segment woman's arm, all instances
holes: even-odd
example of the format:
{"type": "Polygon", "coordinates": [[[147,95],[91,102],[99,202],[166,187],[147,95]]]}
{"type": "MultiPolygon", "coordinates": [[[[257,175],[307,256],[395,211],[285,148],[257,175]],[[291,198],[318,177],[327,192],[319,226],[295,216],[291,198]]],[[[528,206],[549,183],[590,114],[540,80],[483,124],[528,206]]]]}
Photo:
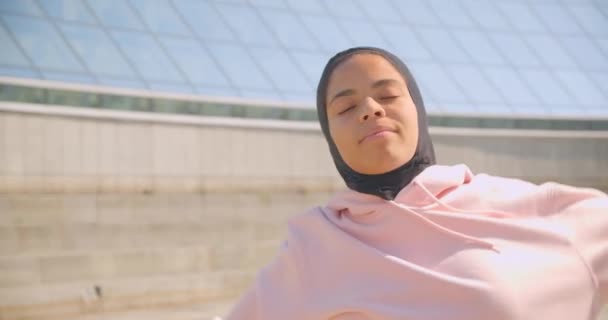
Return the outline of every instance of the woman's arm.
{"type": "Polygon", "coordinates": [[[568,225],[574,232],[572,240],[582,257],[587,263],[590,268],[599,291],[601,302],[608,303],[608,196],[596,190],[590,189],[576,188],[558,185],[552,195],[554,205],[558,206],[552,218],[568,225]],[[559,207],[561,202],[562,208],[559,207]]]}

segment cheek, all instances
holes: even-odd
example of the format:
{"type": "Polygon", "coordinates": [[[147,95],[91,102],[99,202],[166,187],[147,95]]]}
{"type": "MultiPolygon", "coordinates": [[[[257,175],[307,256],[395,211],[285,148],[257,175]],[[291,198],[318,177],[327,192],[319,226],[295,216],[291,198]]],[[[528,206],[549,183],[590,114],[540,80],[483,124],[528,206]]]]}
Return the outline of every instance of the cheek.
{"type": "Polygon", "coordinates": [[[388,116],[400,124],[401,130],[402,143],[408,144],[407,150],[410,144],[417,143],[418,137],[418,128],[417,113],[415,107],[411,106],[404,107],[400,107],[403,109],[393,109],[393,112],[388,116]]]}
{"type": "Polygon", "coordinates": [[[330,133],[331,137],[342,157],[346,160],[352,151],[354,142],[353,139],[354,136],[349,128],[344,121],[332,121],[329,123],[330,133]]]}
{"type": "Polygon", "coordinates": [[[345,131],[340,124],[336,123],[330,123],[330,134],[334,143],[335,143],[339,150],[343,148],[344,142],[345,136],[346,136],[344,132],[345,131]]]}
{"type": "Polygon", "coordinates": [[[411,147],[415,149],[418,141],[418,135],[419,133],[418,128],[417,113],[415,109],[412,111],[410,111],[404,114],[405,118],[404,137],[409,145],[411,143],[411,147]]]}

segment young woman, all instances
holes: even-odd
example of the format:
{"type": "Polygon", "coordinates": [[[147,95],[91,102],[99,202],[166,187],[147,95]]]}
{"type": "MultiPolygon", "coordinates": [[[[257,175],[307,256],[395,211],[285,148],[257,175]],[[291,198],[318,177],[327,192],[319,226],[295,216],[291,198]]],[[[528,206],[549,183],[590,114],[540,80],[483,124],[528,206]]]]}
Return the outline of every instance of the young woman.
{"type": "Polygon", "coordinates": [[[288,236],[276,258],[260,272],[256,281],[236,305],[228,319],[451,319],[550,319],[554,320],[595,319],[604,303],[608,303],[608,197],[600,191],[550,183],[535,185],[524,181],[473,173],[465,165],[447,166],[436,165],[423,102],[415,81],[408,69],[397,57],[380,48],[352,48],[339,53],[327,63],[318,87],[317,106],[321,126],[336,166],[349,189],[332,197],[327,204],[293,217],[288,224],[288,236]]]}

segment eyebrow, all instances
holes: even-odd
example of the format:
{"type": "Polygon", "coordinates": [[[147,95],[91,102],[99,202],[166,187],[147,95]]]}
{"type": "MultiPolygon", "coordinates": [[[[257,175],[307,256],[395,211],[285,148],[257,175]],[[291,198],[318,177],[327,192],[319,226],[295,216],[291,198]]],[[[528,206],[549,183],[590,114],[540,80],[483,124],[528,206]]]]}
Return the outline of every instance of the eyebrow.
{"type": "MultiPolygon", "coordinates": [[[[376,88],[381,87],[388,84],[396,84],[400,83],[398,80],[394,79],[386,78],[388,79],[382,79],[374,82],[371,87],[375,89],[376,88]]],[[[332,104],[334,100],[340,97],[352,95],[356,92],[354,89],[347,89],[339,92],[335,95],[333,96],[328,105],[332,104]]]]}

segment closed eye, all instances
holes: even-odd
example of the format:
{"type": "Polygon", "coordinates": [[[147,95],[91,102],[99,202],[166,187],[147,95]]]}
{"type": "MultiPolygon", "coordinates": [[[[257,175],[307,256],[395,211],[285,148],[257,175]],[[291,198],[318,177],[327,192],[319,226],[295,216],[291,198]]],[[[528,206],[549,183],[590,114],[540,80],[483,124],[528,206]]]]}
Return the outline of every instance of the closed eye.
{"type": "Polygon", "coordinates": [[[393,100],[399,97],[400,96],[396,96],[396,95],[394,96],[384,96],[379,99],[382,101],[388,101],[393,100]]]}
{"type": "Polygon", "coordinates": [[[355,108],[355,105],[353,105],[345,109],[338,113],[340,115],[349,111],[355,108]]]}

